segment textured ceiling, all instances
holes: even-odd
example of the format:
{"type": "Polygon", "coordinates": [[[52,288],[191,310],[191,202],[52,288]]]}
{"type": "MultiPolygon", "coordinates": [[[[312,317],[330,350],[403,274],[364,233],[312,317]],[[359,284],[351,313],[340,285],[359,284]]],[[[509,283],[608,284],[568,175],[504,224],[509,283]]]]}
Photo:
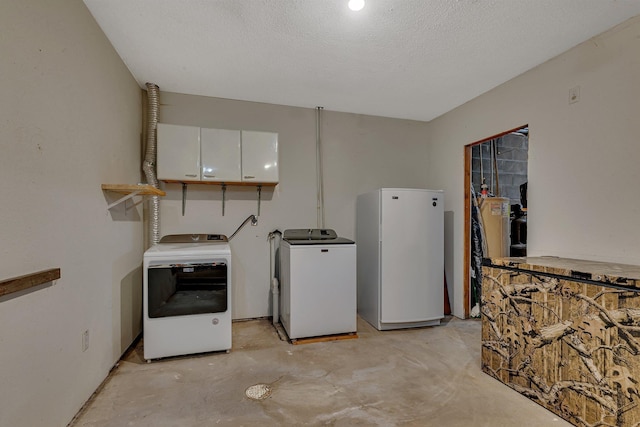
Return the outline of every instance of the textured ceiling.
{"type": "Polygon", "coordinates": [[[165,91],[313,108],[321,106],[328,110],[428,121],[448,111],[629,18],[640,14],[640,0],[367,0],[363,11],[353,12],[347,8],[347,0],[83,0],[139,84],[153,82],[165,91]]]}

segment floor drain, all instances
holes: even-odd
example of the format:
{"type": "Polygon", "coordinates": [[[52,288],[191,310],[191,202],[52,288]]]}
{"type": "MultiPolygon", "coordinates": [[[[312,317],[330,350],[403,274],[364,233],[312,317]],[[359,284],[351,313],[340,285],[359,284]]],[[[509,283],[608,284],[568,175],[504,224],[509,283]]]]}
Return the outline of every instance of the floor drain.
{"type": "Polygon", "coordinates": [[[270,396],[272,391],[271,387],[265,384],[257,384],[251,386],[247,388],[245,392],[246,396],[252,399],[257,400],[262,400],[270,396]]]}

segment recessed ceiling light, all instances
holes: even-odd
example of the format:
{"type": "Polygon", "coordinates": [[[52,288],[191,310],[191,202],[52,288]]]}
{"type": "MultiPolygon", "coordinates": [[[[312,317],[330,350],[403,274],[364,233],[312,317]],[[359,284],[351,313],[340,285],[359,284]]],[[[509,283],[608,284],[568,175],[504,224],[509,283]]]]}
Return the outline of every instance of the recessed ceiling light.
{"type": "Polygon", "coordinates": [[[359,11],[363,8],[365,4],[365,0],[349,0],[348,5],[349,8],[353,11],[359,11]]]}

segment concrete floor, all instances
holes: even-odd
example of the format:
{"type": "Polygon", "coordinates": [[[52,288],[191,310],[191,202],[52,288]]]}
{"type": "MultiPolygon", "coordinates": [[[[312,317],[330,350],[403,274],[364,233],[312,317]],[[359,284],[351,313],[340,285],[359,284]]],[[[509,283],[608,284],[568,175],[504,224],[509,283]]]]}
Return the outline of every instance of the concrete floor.
{"type": "Polygon", "coordinates": [[[571,425],[480,371],[480,321],[447,317],[441,326],[406,330],[379,332],[359,318],[357,339],[296,345],[280,340],[277,331],[267,319],[233,323],[233,348],[231,352],[165,359],[147,364],[142,358],[142,342],[127,353],[100,390],[72,423],[73,427],[112,427],[133,426],[166,427],[319,425],[340,426],[555,426],[562,427],[571,425]],[[273,390],[265,400],[253,400],[245,396],[246,388],[259,383],[268,384],[273,390]]]}

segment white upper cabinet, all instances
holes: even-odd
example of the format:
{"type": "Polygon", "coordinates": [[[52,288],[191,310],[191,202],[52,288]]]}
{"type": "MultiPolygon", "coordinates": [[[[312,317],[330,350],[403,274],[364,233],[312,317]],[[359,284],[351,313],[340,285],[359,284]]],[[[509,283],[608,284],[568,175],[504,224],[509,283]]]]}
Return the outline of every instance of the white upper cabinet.
{"type": "Polygon", "coordinates": [[[157,128],[157,171],[158,179],[163,180],[170,180],[185,181],[200,180],[200,128],[198,127],[166,124],[158,123],[157,128]]]}
{"type": "Polygon", "coordinates": [[[200,135],[201,181],[224,182],[237,182],[241,181],[241,133],[237,130],[213,129],[201,128],[200,135]]]}
{"type": "Polygon", "coordinates": [[[277,183],[279,179],[278,166],[278,134],[271,132],[247,131],[242,130],[242,182],[272,183],[277,183]]]}
{"type": "Polygon", "coordinates": [[[157,134],[157,174],[159,180],[189,182],[208,182],[274,184],[278,184],[278,134],[271,132],[214,129],[158,123],[157,134]]]}

